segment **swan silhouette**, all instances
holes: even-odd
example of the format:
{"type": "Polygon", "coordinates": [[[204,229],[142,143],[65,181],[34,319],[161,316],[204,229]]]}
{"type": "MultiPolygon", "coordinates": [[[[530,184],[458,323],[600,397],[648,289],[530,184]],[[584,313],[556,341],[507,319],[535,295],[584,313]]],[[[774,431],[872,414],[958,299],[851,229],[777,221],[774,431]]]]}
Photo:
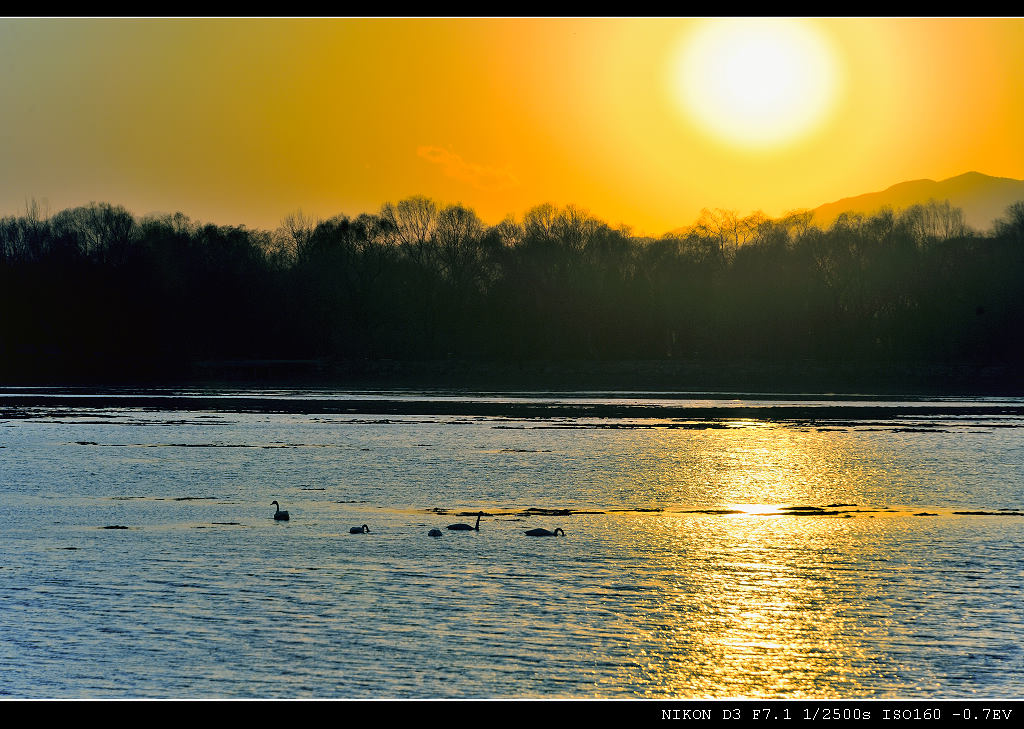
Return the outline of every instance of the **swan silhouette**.
{"type": "Polygon", "coordinates": [[[553,532],[542,528],[537,528],[524,532],[529,536],[564,536],[565,534],[561,528],[556,528],[553,532]]]}
{"type": "Polygon", "coordinates": [[[468,531],[472,530],[479,531],[479,527],[480,519],[483,514],[482,510],[477,516],[476,525],[472,527],[465,523],[459,523],[448,525],[446,529],[460,531],[468,531]]]}
{"type": "Polygon", "coordinates": [[[360,527],[351,527],[349,531],[352,534],[369,533],[370,531],[367,524],[365,524],[360,527]]]}
{"type": "Polygon", "coordinates": [[[274,516],[274,520],[288,520],[290,519],[288,511],[281,511],[278,503],[276,500],[271,503],[276,506],[276,510],[274,516]]]}
{"type": "Polygon", "coordinates": [[[442,533],[440,529],[434,528],[428,532],[428,536],[437,537],[443,536],[442,535],[442,533]]]}

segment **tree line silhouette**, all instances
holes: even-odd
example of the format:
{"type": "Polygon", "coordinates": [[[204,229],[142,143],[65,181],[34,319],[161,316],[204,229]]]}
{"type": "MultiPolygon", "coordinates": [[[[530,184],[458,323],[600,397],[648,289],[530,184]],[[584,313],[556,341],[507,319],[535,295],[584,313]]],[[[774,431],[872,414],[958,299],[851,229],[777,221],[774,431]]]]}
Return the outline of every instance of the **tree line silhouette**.
{"type": "Polygon", "coordinates": [[[379,213],[315,221],[298,212],[287,216],[275,232],[198,223],[180,214],[137,218],[121,207],[99,202],[47,216],[32,202],[23,215],[0,218],[0,373],[6,380],[166,377],[185,376],[196,362],[224,360],[318,360],[330,363],[447,360],[482,362],[662,360],[712,367],[721,362],[757,364],[972,365],[1020,369],[1024,311],[1024,202],[1013,204],[990,232],[980,233],[965,226],[962,211],[934,201],[899,211],[842,215],[828,227],[813,226],[811,212],[796,212],[779,219],[707,209],[693,225],[655,239],[634,236],[572,206],[543,205],[489,227],[469,208],[417,196],[383,206],[379,213]]]}

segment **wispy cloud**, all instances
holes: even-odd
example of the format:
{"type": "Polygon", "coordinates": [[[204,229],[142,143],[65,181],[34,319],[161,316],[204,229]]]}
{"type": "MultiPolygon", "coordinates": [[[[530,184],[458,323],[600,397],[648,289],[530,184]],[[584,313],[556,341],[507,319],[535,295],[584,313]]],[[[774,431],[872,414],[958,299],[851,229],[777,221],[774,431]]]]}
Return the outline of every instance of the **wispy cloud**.
{"type": "Polygon", "coordinates": [[[489,167],[466,161],[459,155],[437,146],[419,146],[417,150],[417,155],[431,163],[439,166],[445,175],[467,183],[479,189],[492,191],[506,189],[517,186],[519,182],[517,178],[506,170],[489,167]]]}

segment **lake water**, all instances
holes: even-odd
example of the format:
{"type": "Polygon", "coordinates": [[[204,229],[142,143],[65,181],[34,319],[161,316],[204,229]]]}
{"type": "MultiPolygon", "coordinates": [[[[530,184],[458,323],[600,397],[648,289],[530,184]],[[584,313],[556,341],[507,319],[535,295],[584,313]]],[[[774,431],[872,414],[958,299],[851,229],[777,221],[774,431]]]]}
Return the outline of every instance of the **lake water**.
{"type": "Polygon", "coordinates": [[[23,698],[732,698],[1016,698],[1024,693],[1024,402],[1021,398],[882,400],[853,398],[627,393],[459,393],[296,391],[133,391],[9,390],[0,391],[0,546],[0,696],[23,698]],[[449,532],[450,522],[472,522],[483,511],[479,532],[449,532]],[[565,537],[533,538],[525,530],[562,527],[565,537]],[[273,520],[274,499],[292,515],[288,523],[273,520]],[[365,522],[369,534],[348,533],[365,522]]]}

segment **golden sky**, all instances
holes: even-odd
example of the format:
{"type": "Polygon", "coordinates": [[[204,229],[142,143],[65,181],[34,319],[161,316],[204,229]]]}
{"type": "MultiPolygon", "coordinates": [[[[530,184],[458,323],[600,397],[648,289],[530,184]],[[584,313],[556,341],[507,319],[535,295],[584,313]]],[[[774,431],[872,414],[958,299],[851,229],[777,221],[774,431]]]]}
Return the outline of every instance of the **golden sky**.
{"type": "Polygon", "coordinates": [[[653,236],[692,223],[704,207],[777,215],[919,178],[943,179],[970,171],[1024,179],[1024,19],[628,19],[1,19],[0,33],[0,215],[19,214],[28,200],[45,201],[51,212],[97,200],[123,205],[136,214],[179,211],[204,222],[272,229],[297,208],[317,218],[378,211],[382,204],[416,194],[472,207],[489,224],[544,202],[576,205],[611,223],[653,236]]]}

